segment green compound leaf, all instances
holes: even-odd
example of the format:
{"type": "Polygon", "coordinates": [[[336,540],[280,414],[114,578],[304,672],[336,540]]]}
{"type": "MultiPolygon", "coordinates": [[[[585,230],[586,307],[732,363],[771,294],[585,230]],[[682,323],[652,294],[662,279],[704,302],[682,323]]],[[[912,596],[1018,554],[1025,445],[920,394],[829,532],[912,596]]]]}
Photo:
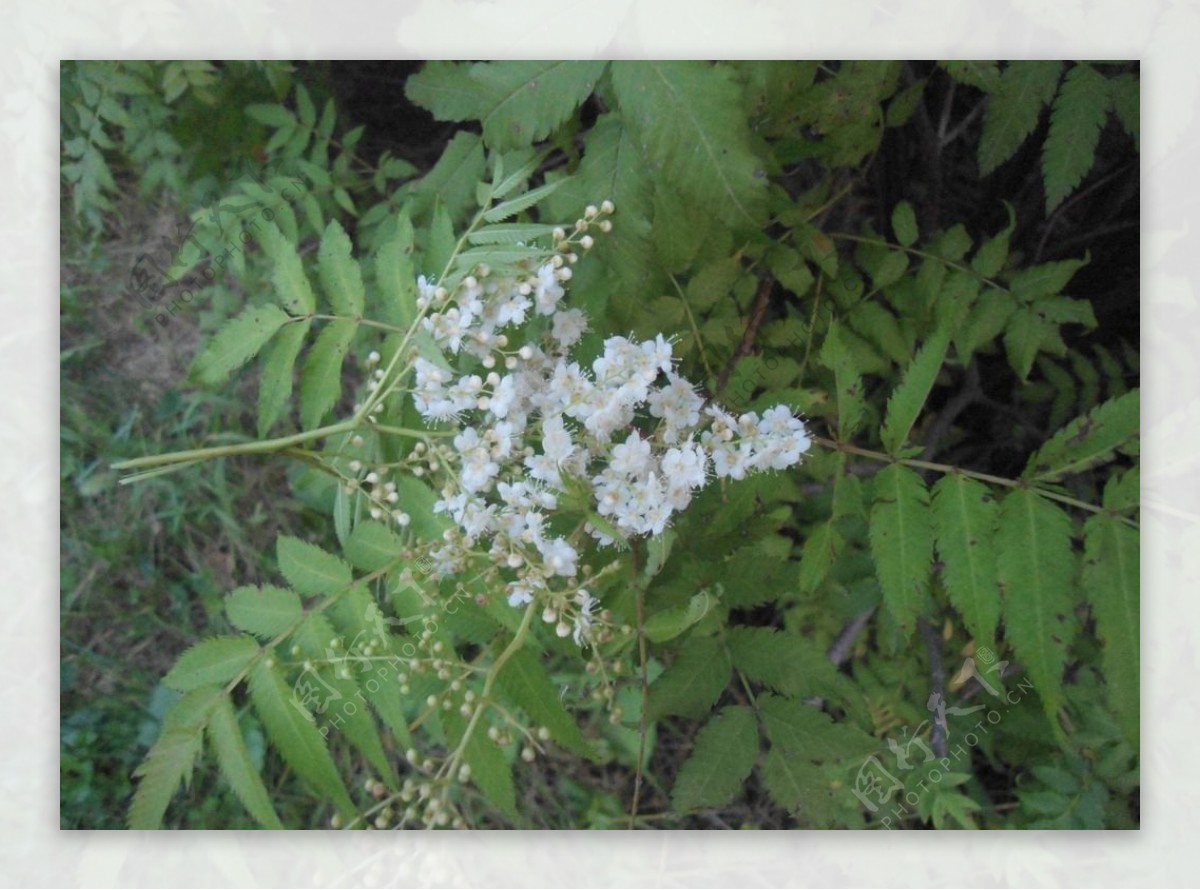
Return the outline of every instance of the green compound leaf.
{"type": "Polygon", "coordinates": [[[352,255],[352,246],[348,235],[336,220],[331,220],[323,233],[318,255],[318,273],[322,286],[332,305],[336,314],[356,318],[361,317],[364,311],[365,295],[360,267],[352,255]]]}
{"type": "Polygon", "coordinates": [[[932,511],[938,554],[943,565],[942,582],[951,601],[979,646],[992,647],[1000,616],[1000,592],[996,578],[994,535],[998,508],[990,489],[981,483],[956,474],[947,474],[933,486],[932,511]]]}
{"type": "Polygon", "coordinates": [[[312,596],[331,593],[349,586],[352,580],[352,570],[343,560],[312,544],[291,536],[280,536],[277,540],[277,556],[280,570],[291,586],[303,596],[312,596]]]}
{"type": "Polygon", "coordinates": [[[1082,181],[1093,165],[1101,131],[1106,120],[1111,101],[1106,79],[1088,64],[1078,64],[1066,74],[1052,108],[1049,132],[1043,149],[1042,168],[1046,197],[1046,211],[1049,215],[1082,181]]]}
{"type": "Polygon", "coordinates": [[[300,385],[300,406],[302,426],[306,431],[317,428],[336,403],[342,392],[342,366],[358,327],[354,321],[344,320],[336,320],[329,322],[319,335],[305,362],[300,385]]]}
{"type": "Polygon", "coordinates": [[[1109,702],[1120,727],[1129,742],[1137,748],[1140,742],[1140,638],[1139,535],[1136,531],[1110,515],[1100,514],[1090,517],[1084,524],[1084,562],[1082,574],[1083,586],[1091,605],[1097,628],[1097,634],[1103,643],[1103,665],[1109,702]]]}
{"type": "Polygon", "coordinates": [[[311,315],[316,309],[316,300],[295,244],[284,236],[275,223],[268,221],[263,242],[264,249],[274,262],[273,280],[277,294],[283,306],[294,316],[311,315]]]}
{"type": "Polygon", "coordinates": [[[292,395],[295,363],[311,326],[311,319],[304,319],[287,325],[272,341],[264,354],[263,369],[259,385],[257,425],[260,437],[265,437],[283,413],[292,395]]]}
{"type": "Polygon", "coordinates": [[[900,629],[907,634],[912,632],[916,617],[923,612],[927,603],[933,556],[933,540],[928,495],[924,482],[918,474],[899,464],[892,464],[875,477],[875,502],[870,515],[869,531],[870,547],[876,566],[885,604],[900,629]]]}
{"type": "Polygon", "coordinates": [[[188,784],[201,746],[203,729],[215,704],[224,697],[223,690],[216,686],[207,686],[187,693],[168,708],[163,718],[161,735],[134,773],[139,780],[128,816],[129,828],[136,830],[151,830],[159,828],[171,799],[181,783],[188,784]]]}
{"type": "Polygon", "coordinates": [[[215,752],[221,773],[251,815],[265,828],[279,830],[284,828],[272,805],[269,794],[247,750],[232,704],[227,696],[222,696],[217,702],[210,716],[207,728],[209,740],[215,752]]]}
{"type": "Polygon", "coordinates": [[[561,704],[560,694],[536,656],[523,648],[510,658],[497,677],[496,684],[501,694],[523,709],[535,724],[545,726],[554,740],[564,747],[588,758],[595,758],[595,754],[582,735],[574,719],[561,704]]]}
{"type": "Polygon", "coordinates": [[[669,668],[650,686],[647,713],[652,721],[668,715],[676,715],[697,718],[708,712],[729,683],[732,673],[728,656],[720,642],[710,637],[691,637],[680,648],[679,653],[669,668]]]}
{"type": "Polygon", "coordinates": [[[659,168],[669,181],[715,212],[735,214],[745,222],[758,226],[767,191],[767,179],[761,175],[759,160],[750,148],[750,133],[743,108],[741,92],[730,68],[698,61],[625,61],[613,63],[612,80],[622,116],[637,134],[648,160],[659,168]]]}
{"type": "Polygon", "coordinates": [[[292,590],[268,585],[260,587],[246,586],[237,588],[226,597],[226,613],[231,623],[239,629],[265,639],[270,639],[286,630],[302,616],[303,608],[300,597],[292,590]]]}
{"type": "Polygon", "coordinates": [[[278,330],[289,321],[289,316],[275,305],[250,306],[221,328],[194,362],[191,372],[197,380],[210,386],[227,380],[231,373],[257,355],[278,330]]]}
{"type": "Polygon", "coordinates": [[[908,435],[930,392],[945,359],[949,344],[949,325],[942,325],[929,339],[917,354],[906,371],[903,380],[896,388],[888,402],[885,422],[881,435],[882,442],[890,454],[897,454],[907,439],[908,435]]]}
{"type": "Polygon", "coordinates": [[[1031,457],[1022,476],[1032,481],[1051,480],[1066,474],[1079,473],[1110,458],[1116,449],[1138,436],[1140,428],[1140,391],[1135,389],[1095,407],[1086,415],[1074,420],[1056,434],[1031,457]]]}
{"type": "Polygon", "coordinates": [[[345,816],[352,816],[356,810],[326,746],[325,740],[315,726],[311,715],[296,698],[278,668],[272,665],[269,659],[264,659],[250,672],[249,681],[251,699],[272,743],[295,772],[312,785],[317,792],[333,802],[345,816]]]}
{"type": "Polygon", "coordinates": [[[679,812],[686,812],[705,807],[714,807],[724,805],[737,794],[753,767],[758,755],[758,732],[754,713],[746,706],[728,706],[701,729],[692,752],[681,768],[672,790],[672,807],[679,812]]]}
{"type": "Polygon", "coordinates": [[[979,150],[980,174],[987,175],[1013,155],[1037,125],[1042,109],[1054,97],[1063,64],[1057,61],[1028,60],[1011,62],[1001,76],[999,83],[991,93],[984,118],[979,150]]]}
{"type": "Polygon", "coordinates": [[[171,688],[181,691],[194,690],[204,686],[226,683],[241,673],[260,652],[259,644],[250,635],[216,637],[199,643],[187,650],[162,681],[171,688]]]}
{"type": "Polygon", "coordinates": [[[1001,501],[996,541],[998,574],[1002,593],[1002,610],[1007,638],[1038,691],[1056,730],[1055,714],[1063,703],[1062,672],[1074,630],[1072,611],[1075,601],[1075,558],[1071,544],[1071,522],[1066,513],[1032,491],[1019,489],[1011,492],[1001,501]]]}

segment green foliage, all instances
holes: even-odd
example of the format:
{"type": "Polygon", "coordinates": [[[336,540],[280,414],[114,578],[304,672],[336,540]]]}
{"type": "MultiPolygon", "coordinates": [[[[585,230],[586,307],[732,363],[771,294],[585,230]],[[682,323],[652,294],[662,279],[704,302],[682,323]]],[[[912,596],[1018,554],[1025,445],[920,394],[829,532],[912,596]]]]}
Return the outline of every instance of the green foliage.
{"type": "MultiPolygon", "coordinates": [[[[306,506],[329,517],[277,536],[278,585],[235,586],[207,641],[185,651],[164,682],[182,693],[145,762],[130,824],[156,826],[206,750],[248,814],[264,828],[289,824],[272,777],[298,776],[324,824],[358,827],[566,824],[580,815],[544,815],[599,774],[622,777],[615,790],[579,792],[672,827],[695,827],[711,814],[802,827],[879,827],[882,817],[859,780],[879,763],[920,800],[904,822],[937,828],[1129,823],[1138,744],[1137,349],[1101,341],[1082,251],[1035,252],[1028,209],[1015,194],[982,224],[931,211],[920,191],[873,197],[866,174],[886,132],[921,129],[931,91],[979,92],[983,132],[953,126],[988,176],[1014,157],[1050,110],[1040,169],[1049,214],[1079,191],[1101,152],[1108,111],[1136,136],[1137,75],[1125,68],[1053,62],[839,63],[616,62],[428,62],[404,92],[439,120],[467,124],[423,171],[386,155],[364,174],[354,129],[333,144],[335,112],[300,85],[240,107],[305,191],[281,206],[229,272],[260,298],[216,327],[195,365],[195,379],[216,386],[259,355],[258,441],[217,446],[202,457],[281,451],[298,463],[290,481],[306,506]],[[575,602],[510,606],[502,592],[527,567],[436,566],[441,545],[461,535],[432,464],[461,448],[453,419],[428,423],[417,410],[413,365],[421,358],[490,399],[497,384],[466,346],[443,355],[429,332],[437,291],[518,272],[529,280],[554,256],[570,271],[569,301],[592,322],[578,349],[589,363],[610,336],[670,337],[679,371],[736,414],[782,403],[803,417],[814,444],[800,469],[712,483],[655,538],[624,536],[566,483],[548,528],[577,544],[604,635],[582,651],[565,619],[575,602]],[[935,781],[918,754],[936,745],[934,692],[951,708],[950,733],[965,732],[958,709],[991,700],[1004,709],[1003,728],[935,781]],[[256,763],[243,723],[263,727],[269,757],[256,763]],[[1045,713],[1000,697],[1014,688],[1037,693],[1045,713]],[[585,523],[614,538],[610,547],[590,541],[585,523]],[[833,220],[863,219],[845,232],[833,220]]],[[[263,186],[237,185],[228,198],[271,202],[263,186]]],[[[204,262],[202,251],[178,258],[179,274],[204,262]]],[[[214,213],[197,213],[197,230],[217,232],[214,213]]]]}
{"type": "Polygon", "coordinates": [[[1038,126],[1044,108],[1050,107],[1050,126],[1043,146],[1041,166],[1045,196],[1045,211],[1048,216],[1079,187],[1094,166],[1099,138],[1112,109],[1127,132],[1138,140],[1139,77],[1133,73],[1121,73],[1108,78],[1089,63],[1077,62],[1063,75],[1061,61],[1011,61],[999,76],[980,77],[978,71],[949,68],[956,79],[989,93],[978,154],[980,172],[986,176],[1011,158],[1038,126]]]}

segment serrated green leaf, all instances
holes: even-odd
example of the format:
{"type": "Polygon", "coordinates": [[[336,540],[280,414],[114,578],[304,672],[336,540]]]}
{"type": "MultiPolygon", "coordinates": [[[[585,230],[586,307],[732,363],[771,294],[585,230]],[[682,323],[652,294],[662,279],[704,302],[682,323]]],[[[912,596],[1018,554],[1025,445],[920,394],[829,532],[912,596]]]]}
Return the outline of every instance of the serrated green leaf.
{"type": "Polygon", "coordinates": [[[1096,623],[1097,634],[1103,643],[1103,665],[1107,695],[1114,715],[1127,740],[1136,748],[1140,746],[1140,633],[1139,537],[1137,532],[1111,515],[1097,514],[1088,518],[1084,525],[1084,559],[1082,580],[1096,623]]]}
{"type": "Polygon", "coordinates": [[[933,540],[927,490],[924,482],[918,474],[899,464],[892,464],[875,476],[875,502],[870,515],[869,534],[871,552],[874,559],[885,605],[902,631],[911,634],[917,616],[925,610],[933,558],[933,540]]]}
{"type": "Polygon", "coordinates": [[[271,803],[270,797],[259,773],[252,761],[242,736],[232,704],[227,696],[222,696],[212,711],[207,726],[208,736],[215,752],[221,773],[251,815],[265,828],[279,830],[284,829],[271,803]]]}
{"type": "Polygon", "coordinates": [[[644,624],[644,631],[647,638],[656,643],[661,643],[676,637],[697,623],[719,604],[719,590],[704,589],[692,596],[686,604],[669,608],[648,617],[644,624]]]}
{"type": "Polygon", "coordinates": [[[307,689],[302,693],[300,683],[311,680],[311,690],[318,690],[314,702],[327,724],[320,731],[323,736],[330,731],[342,732],[361,751],[372,766],[392,787],[396,787],[396,777],[379,735],[376,723],[368,711],[359,704],[365,700],[355,676],[366,676],[368,685],[378,682],[380,670],[385,675],[395,670],[394,664],[382,665],[374,661],[363,661],[365,647],[378,636],[375,629],[347,641],[344,649],[334,647],[333,642],[337,635],[325,614],[311,611],[292,638],[301,651],[302,656],[317,662],[301,676],[293,690],[293,702],[308,706],[307,689]]]}
{"type": "Polygon", "coordinates": [[[306,430],[316,429],[338,401],[342,391],[342,365],[359,326],[353,321],[340,319],[328,322],[317,338],[305,361],[300,382],[300,410],[302,427],[306,430]]]}
{"type": "Polygon", "coordinates": [[[696,718],[708,711],[729,683],[732,675],[729,659],[722,645],[714,638],[693,636],[683,643],[674,661],[650,687],[647,712],[651,720],[657,720],[663,716],[674,715],[696,718]]]}
{"type": "Polygon", "coordinates": [[[483,227],[469,234],[468,239],[469,243],[476,245],[491,244],[509,244],[514,245],[548,237],[552,234],[555,227],[551,225],[528,223],[501,223],[483,227]]]}
{"type": "MultiPolygon", "coordinates": [[[[464,747],[464,759],[471,769],[471,781],[482,793],[486,800],[514,822],[519,819],[512,770],[501,749],[482,732],[474,731],[464,747]]],[[[465,734],[466,722],[456,711],[450,711],[442,717],[448,738],[453,746],[459,744],[465,734]]]]}
{"type": "MultiPolygon", "coordinates": [[[[332,620],[349,640],[376,639],[382,653],[397,657],[402,655],[403,645],[399,638],[388,632],[386,620],[378,604],[364,585],[356,585],[338,600],[330,610],[332,620]]],[[[406,749],[412,745],[405,708],[406,695],[402,690],[401,671],[396,660],[388,659],[387,663],[379,665],[362,684],[368,701],[393,734],[399,748],[406,749]]]]}
{"type": "Polygon", "coordinates": [[[727,803],[740,789],[753,767],[758,755],[758,732],[754,713],[746,706],[730,706],[725,708],[699,731],[691,754],[681,767],[672,790],[672,808],[679,812],[686,812],[704,807],[716,807],[727,803]]]}
{"type": "Polygon", "coordinates": [[[501,61],[478,63],[470,66],[441,62],[430,62],[406,83],[406,92],[411,100],[431,111],[437,119],[455,121],[478,120],[482,123],[484,139],[490,147],[500,150],[523,147],[544,139],[560,126],[590,94],[607,65],[606,61],[501,61]]]}
{"type": "MultiPolygon", "coordinates": [[[[483,175],[486,163],[480,138],[474,133],[459,131],[446,146],[432,170],[421,179],[402,186],[399,197],[413,195],[413,200],[409,208],[413,221],[425,220],[435,201],[439,200],[446,206],[449,217],[457,218],[474,205],[474,187],[483,175]]],[[[442,266],[426,268],[430,274],[440,273],[442,266]]]]}
{"type": "Polygon", "coordinates": [[[227,617],[236,628],[269,640],[287,629],[303,614],[303,607],[300,599],[294,591],[269,585],[260,587],[250,586],[239,587],[227,595],[225,605],[227,617]]]}
{"type": "Polygon", "coordinates": [[[833,321],[830,326],[821,350],[821,363],[834,372],[838,413],[837,420],[839,437],[843,440],[849,439],[861,424],[866,408],[865,397],[861,376],[862,372],[856,365],[854,354],[844,341],[841,325],[833,321]]]}
{"type": "Polygon", "coordinates": [[[892,225],[897,241],[905,247],[909,247],[917,242],[919,235],[919,231],[914,209],[908,201],[901,201],[895,206],[892,216],[892,225]]]}
{"type": "Polygon", "coordinates": [[[375,261],[376,279],[381,291],[382,302],[388,319],[397,326],[408,329],[417,317],[417,285],[412,256],[413,252],[413,226],[407,215],[403,214],[396,221],[394,234],[379,247],[375,261]]]}
{"type": "Polygon", "coordinates": [[[443,533],[452,526],[452,522],[445,512],[435,512],[433,508],[438,498],[431,488],[421,480],[412,476],[406,475],[395,479],[396,491],[399,496],[397,506],[409,514],[412,520],[408,527],[418,538],[428,540],[441,540],[443,533]]]}
{"type": "Polygon", "coordinates": [[[1014,208],[1006,202],[1005,206],[1009,216],[1009,223],[1007,227],[981,245],[976,252],[971,261],[971,269],[983,278],[990,278],[998,274],[1003,268],[1008,258],[1010,237],[1015,228],[1016,220],[1014,208]]]}
{"type": "Polygon", "coordinates": [[[1113,109],[1120,123],[1133,138],[1135,143],[1135,149],[1140,152],[1140,81],[1138,75],[1126,73],[1108,80],[1108,88],[1112,99],[1113,109]]]}
{"type": "Polygon", "coordinates": [[[356,568],[372,572],[382,568],[397,559],[403,550],[402,542],[398,535],[385,525],[373,520],[363,520],[356,525],[349,536],[344,548],[346,557],[356,568]]]}
{"type": "Polygon", "coordinates": [[[534,723],[546,727],[554,740],[564,747],[585,757],[594,758],[595,754],[582,735],[576,722],[561,704],[559,692],[536,657],[526,649],[521,649],[507,662],[497,676],[496,685],[501,694],[523,709],[534,723]]]}
{"type": "Polygon", "coordinates": [[[317,792],[334,803],[345,816],[352,816],[357,812],[326,746],[325,740],[315,726],[312,716],[296,699],[278,668],[262,659],[250,673],[249,680],[251,699],[272,743],[295,772],[312,785],[317,792]]]}
{"type": "Polygon", "coordinates": [[[996,89],[1000,81],[1000,73],[997,61],[985,60],[957,60],[955,61],[942,61],[938,64],[955,80],[963,84],[975,87],[985,92],[991,92],[996,89]]]}
{"type": "Polygon", "coordinates": [[[1009,286],[1014,296],[1021,302],[1028,303],[1059,294],[1078,270],[1090,262],[1086,258],[1081,260],[1073,259],[1046,263],[1023,269],[1009,277],[1009,286]]]}
{"type": "Polygon", "coordinates": [[[699,61],[621,61],[612,64],[611,75],[622,118],[635,130],[648,160],[659,167],[667,180],[713,211],[735,214],[756,227],[760,223],[767,190],[767,179],[761,175],[760,162],[751,149],[750,134],[739,88],[730,68],[699,61]]]}
{"type": "Polygon", "coordinates": [[[979,646],[990,647],[994,644],[1000,613],[1000,591],[997,584],[994,538],[998,507],[988,486],[953,472],[944,476],[933,486],[932,513],[938,553],[943,566],[942,582],[951,601],[979,646]]]}
{"type": "Polygon", "coordinates": [[[201,748],[202,735],[200,728],[162,733],[145,758],[133,774],[139,781],[128,815],[129,828],[133,830],[152,830],[160,828],[168,805],[181,783],[188,783],[201,748]]]}
{"type": "Polygon", "coordinates": [[[727,640],[734,667],[751,681],[763,684],[789,696],[815,695],[842,699],[853,693],[821,648],[798,634],[765,627],[737,627],[729,631],[727,640]]]}
{"type": "Polygon", "coordinates": [[[482,122],[484,139],[490,147],[500,150],[524,147],[546,138],[572,115],[577,107],[591,94],[608,63],[604,61],[510,61],[478,63],[470,68],[470,77],[482,95],[477,117],[482,122]]]}
{"type": "Polygon", "coordinates": [[[866,755],[878,749],[878,743],[873,737],[847,723],[835,723],[831,717],[816,707],[794,699],[768,694],[759,697],[758,704],[771,745],[786,756],[813,761],[838,761],[866,755]]]}
{"type": "Polygon", "coordinates": [[[1095,407],[1087,415],[1077,418],[1058,432],[1029,459],[1022,477],[1031,481],[1045,481],[1069,474],[1079,473],[1111,457],[1114,451],[1138,435],[1140,428],[1140,391],[1135,389],[1095,407]]]}
{"type": "Polygon", "coordinates": [[[250,306],[222,327],[210,341],[195,361],[192,370],[198,380],[211,386],[225,381],[233,371],[239,368],[256,355],[289,319],[288,315],[275,305],[250,306]]]}
{"type": "Polygon", "coordinates": [[[280,571],[297,592],[305,596],[311,596],[331,593],[349,586],[352,580],[352,570],[343,560],[312,544],[290,536],[280,536],[276,543],[277,555],[280,571]]]}
{"type": "Polygon", "coordinates": [[[823,523],[813,530],[804,543],[799,569],[799,582],[800,590],[807,593],[815,592],[823,581],[834,564],[844,545],[843,539],[831,523],[823,523]]]}
{"type": "Polygon", "coordinates": [[[990,96],[985,112],[979,148],[980,173],[985,176],[1011,157],[1037,125],[1042,109],[1054,96],[1063,64],[1057,61],[1023,60],[1010,62],[990,96]]]}
{"type": "Polygon", "coordinates": [[[295,363],[311,325],[311,319],[303,319],[285,326],[271,342],[264,353],[263,368],[259,384],[257,425],[259,437],[265,437],[280,418],[292,394],[295,363]]]}
{"type": "Polygon", "coordinates": [[[336,314],[356,318],[361,317],[364,311],[365,295],[361,273],[357,261],[353,258],[351,243],[348,235],[337,220],[331,220],[323,233],[318,255],[318,273],[323,289],[330,300],[336,314]]]}
{"type": "Polygon", "coordinates": [[[568,180],[562,179],[557,179],[508,200],[488,210],[483,216],[485,221],[493,224],[500,223],[534,206],[558,190],[568,180]]]}
{"type": "Polygon", "coordinates": [[[614,202],[616,209],[612,231],[597,240],[589,261],[600,263],[613,279],[632,292],[647,292],[659,268],[653,259],[651,233],[652,197],[655,188],[632,133],[623,123],[620,115],[611,113],[600,116],[584,138],[583,156],[573,178],[548,201],[548,210],[555,218],[574,219],[587,204],[608,199],[614,202]]]}
{"type": "Polygon", "coordinates": [[[882,443],[889,453],[896,454],[906,442],[910,431],[926,401],[944,362],[949,344],[949,325],[942,325],[933,334],[917,354],[905,372],[904,377],[888,400],[886,416],[881,435],[882,443]]]}
{"type": "Polygon", "coordinates": [[[1046,196],[1046,211],[1049,215],[1081,182],[1093,166],[1096,148],[1110,107],[1110,98],[1106,79],[1089,65],[1080,62],[1067,72],[1052,108],[1049,132],[1043,148],[1042,170],[1046,196]]]}
{"type": "Polygon", "coordinates": [[[273,281],[279,300],[292,315],[311,315],[316,309],[316,300],[295,244],[284,235],[275,223],[267,222],[262,246],[274,262],[273,281]]]}
{"type": "Polygon", "coordinates": [[[241,673],[260,652],[259,644],[249,635],[215,637],[201,642],[186,650],[163,680],[164,684],[179,691],[188,691],[211,685],[226,683],[241,673]]]}
{"type": "Polygon", "coordinates": [[[785,754],[778,747],[772,747],[765,760],[762,770],[762,781],[767,791],[776,804],[793,814],[799,810],[820,812],[821,808],[815,805],[822,796],[831,796],[830,784],[820,768],[798,756],[785,754]]]}
{"type": "Polygon", "coordinates": [[[1063,703],[1062,672],[1074,629],[1072,612],[1075,598],[1075,558],[1071,545],[1071,521],[1063,511],[1031,491],[1017,488],[1001,501],[996,539],[998,575],[1002,592],[1002,609],[1006,637],[1037,689],[1056,731],[1055,713],[1063,703]]]}

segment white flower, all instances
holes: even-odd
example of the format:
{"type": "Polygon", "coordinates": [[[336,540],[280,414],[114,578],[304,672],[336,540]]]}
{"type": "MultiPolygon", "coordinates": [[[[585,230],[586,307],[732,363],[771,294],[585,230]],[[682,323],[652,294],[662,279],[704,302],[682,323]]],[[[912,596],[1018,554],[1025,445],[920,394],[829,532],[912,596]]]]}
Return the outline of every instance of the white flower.
{"type": "Polygon", "coordinates": [[[562,311],[554,313],[551,336],[564,348],[568,348],[576,343],[588,329],[587,318],[579,308],[562,311]]]}
{"type": "Polygon", "coordinates": [[[537,284],[535,290],[535,299],[538,314],[549,315],[554,313],[556,305],[564,294],[564,290],[557,279],[555,267],[550,262],[539,268],[537,275],[537,284]]]}

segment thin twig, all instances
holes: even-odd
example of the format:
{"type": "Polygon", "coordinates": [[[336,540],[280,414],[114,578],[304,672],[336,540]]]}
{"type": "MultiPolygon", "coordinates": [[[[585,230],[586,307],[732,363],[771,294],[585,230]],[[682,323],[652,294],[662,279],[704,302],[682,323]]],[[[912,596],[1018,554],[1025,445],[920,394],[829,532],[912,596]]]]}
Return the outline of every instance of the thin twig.
{"type": "Polygon", "coordinates": [[[762,281],[745,331],[736,350],[718,379],[714,395],[721,396],[738,362],[752,351],[758,330],[766,313],[775,280],[769,277],[762,281]]]}
{"type": "MultiPolygon", "coordinates": [[[[922,616],[917,619],[918,628],[925,642],[930,662],[931,692],[936,702],[945,703],[945,672],[940,639],[926,617],[922,616]]],[[[946,756],[946,728],[940,720],[934,720],[931,732],[931,744],[936,755],[940,758],[946,756]]]]}

